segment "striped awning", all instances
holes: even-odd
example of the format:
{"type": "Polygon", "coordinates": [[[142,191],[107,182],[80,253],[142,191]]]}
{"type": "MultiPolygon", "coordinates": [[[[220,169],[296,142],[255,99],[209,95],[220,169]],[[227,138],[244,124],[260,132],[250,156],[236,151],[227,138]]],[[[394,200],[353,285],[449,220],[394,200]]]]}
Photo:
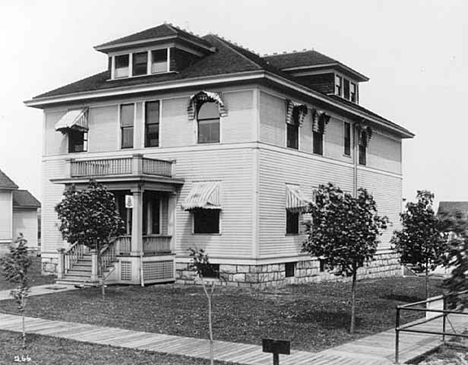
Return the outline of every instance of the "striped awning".
{"type": "Polygon", "coordinates": [[[70,110],[56,123],[55,127],[56,131],[65,131],[68,129],[73,129],[86,132],[88,129],[88,108],[83,108],[77,109],[70,110]]]}
{"type": "Polygon", "coordinates": [[[297,212],[303,212],[307,211],[308,207],[312,200],[303,193],[298,185],[294,185],[286,184],[286,209],[290,211],[297,212]]]}
{"type": "Polygon", "coordinates": [[[219,112],[221,117],[227,116],[227,110],[225,105],[222,99],[221,94],[213,92],[201,91],[191,96],[187,110],[189,120],[194,120],[197,112],[203,103],[208,102],[214,102],[218,104],[219,112]]]}
{"type": "Polygon", "coordinates": [[[373,133],[373,131],[371,127],[363,124],[357,124],[356,127],[358,137],[358,141],[359,145],[361,145],[365,147],[367,147],[372,137],[373,133]]]}
{"type": "Polygon", "coordinates": [[[204,182],[195,182],[191,190],[182,205],[183,210],[200,209],[221,209],[220,196],[220,181],[206,181],[204,182]]]}
{"type": "Polygon", "coordinates": [[[314,109],[313,111],[312,118],[312,130],[319,133],[324,134],[325,132],[326,126],[329,122],[331,116],[327,114],[323,111],[314,109]]]}
{"type": "Polygon", "coordinates": [[[302,104],[296,103],[288,99],[286,100],[287,106],[286,119],[286,123],[291,124],[295,124],[295,113],[297,113],[297,122],[299,126],[302,126],[304,119],[308,112],[308,107],[304,104],[302,104]]]}

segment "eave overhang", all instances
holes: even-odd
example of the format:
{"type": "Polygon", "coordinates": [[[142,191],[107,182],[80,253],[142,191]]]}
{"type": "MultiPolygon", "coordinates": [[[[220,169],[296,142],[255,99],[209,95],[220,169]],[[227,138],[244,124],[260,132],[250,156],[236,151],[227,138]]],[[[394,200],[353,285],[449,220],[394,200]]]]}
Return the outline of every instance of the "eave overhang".
{"type": "Polygon", "coordinates": [[[346,73],[350,75],[360,82],[366,82],[370,80],[368,77],[339,62],[333,62],[333,63],[313,65],[309,66],[290,67],[282,69],[283,72],[294,74],[298,72],[305,72],[309,70],[312,71],[318,70],[335,69],[346,74],[346,73]]]}

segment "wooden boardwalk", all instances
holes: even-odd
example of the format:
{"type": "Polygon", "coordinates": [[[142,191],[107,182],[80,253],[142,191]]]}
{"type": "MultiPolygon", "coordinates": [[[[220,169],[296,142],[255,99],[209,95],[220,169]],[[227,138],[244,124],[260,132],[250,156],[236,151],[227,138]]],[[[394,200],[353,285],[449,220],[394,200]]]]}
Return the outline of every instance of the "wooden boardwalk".
{"type": "MultiPolygon", "coordinates": [[[[85,342],[166,353],[183,355],[198,358],[209,358],[209,340],[143,332],[107,327],[26,317],[26,332],[85,342]]],[[[300,351],[292,351],[290,356],[280,355],[280,364],[285,365],[378,365],[393,364],[395,343],[395,330],[390,330],[327,350],[316,353],[300,351]]],[[[272,355],[263,353],[261,346],[220,341],[215,341],[215,359],[241,364],[258,365],[267,365],[272,364],[272,355]]],[[[419,334],[409,334],[403,333],[400,337],[400,359],[401,363],[432,349],[441,343],[440,336],[419,334]]],[[[21,332],[21,317],[16,315],[0,314],[0,330],[5,330],[17,332],[21,332]]],[[[451,316],[450,321],[458,332],[468,327],[468,318],[464,316],[451,316]]],[[[435,330],[440,330],[440,322],[431,322],[418,327],[435,330]]]]}

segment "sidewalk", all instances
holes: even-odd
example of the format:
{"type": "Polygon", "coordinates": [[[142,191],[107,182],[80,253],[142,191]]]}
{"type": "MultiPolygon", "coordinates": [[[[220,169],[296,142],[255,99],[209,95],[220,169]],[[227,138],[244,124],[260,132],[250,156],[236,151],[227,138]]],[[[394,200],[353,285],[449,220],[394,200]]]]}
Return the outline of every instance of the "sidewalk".
{"type": "MultiPolygon", "coordinates": [[[[34,286],[30,288],[29,296],[32,296],[48,294],[72,290],[76,290],[76,288],[72,285],[44,284],[46,285],[34,286]]],[[[0,292],[0,300],[13,299],[10,295],[11,290],[4,290],[0,292]]]]}
{"type": "MultiPolygon", "coordinates": [[[[26,317],[26,332],[85,342],[172,354],[177,354],[192,357],[209,359],[209,340],[136,331],[69,322],[48,320],[37,318],[26,317]]],[[[315,353],[300,351],[291,351],[291,356],[280,355],[280,364],[285,365],[378,365],[393,364],[395,344],[395,331],[393,329],[370,336],[330,349],[315,353]]],[[[220,341],[215,341],[214,351],[216,360],[219,360],[249,365],[268,365],[272,363],[272,354],[263,353],[261,346],[220,341]]],[[[440,336],[430,335],[401,333],[400,338],[400,364],[441,345],[440,336]]],[[[21,316],[0,313],[0,330],[21,332],[21,316]]],[[[33,288],[31,295],[40,295],[59,291],[74,290],[74,286],[54,285],[45,285],[33,288]]],[[[468,318],[462,316],[450,315],[451,324],[458,332],[468,327],[468,318]]],[[[435,330],[441,324],[434,321],[418,327],[435,330]]],[[[9,292],[0,292],[0,300],[8,298],[9,292]]]]}

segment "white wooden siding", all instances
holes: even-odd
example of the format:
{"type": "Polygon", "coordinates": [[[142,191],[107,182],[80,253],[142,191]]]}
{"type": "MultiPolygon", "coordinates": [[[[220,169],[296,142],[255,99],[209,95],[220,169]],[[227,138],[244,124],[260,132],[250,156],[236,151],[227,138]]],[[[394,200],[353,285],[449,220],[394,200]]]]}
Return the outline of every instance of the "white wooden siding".
{"type": "Polygon", "coordinates": [[[160,143],[161,147],[176,147],[192,145],[196,142],[195,130],[194,126],[196,121],[192,120],[189,120],[187,113],[188,97],[186,98],[182,98],[163,100],[162,103],[162,115],[160,127],[160,143]]]}
{"type": "Polygon", "coordinates": [[[27,241],[27,247],[38,247],[38,219],[37,210],[33,209],[14,209],[13,214],[13,237],[14,239],[18,237],[21,232],[27,241]]]}
{"type": "Polygon", "coordinates": [[[114,104],[113,106],[95,107],[89,109],[88,118],[89,127],[88,140],[88,148],[89,152],[94,152],[115,151],[118,145],[119,135],[118,106],[114,104]]]}
{"type": "Polygon", "coordinates": [[[68,153],[68,138],[66,134],[56,131],[55,128],[56,123],[58,122],[67,111],[64,110],[59,112],[45,112],[45,120],[44,143],[44,148],[43,146],[44,155],[47,156],[59,155],[68,153]]]}
{"type": "MultiPolygon", "coordinates": [[[[344,155],[344,130],[343,121],[332,117],[326,127],[326,131],[324,137],[324,155],[330,158],[347,162],[352,162],[352,158],[344,155]]],[[[351,148],[352,150],[352,143],[351,148]]]]}
{"type": "Polygon", "coordinates": [[[280,256],[292,256],[301,253],[301,242],[305,239],[305,235],[286,235],[286,214],[285,205],[286,183],[299,184],[303,193],[311,197],[314,188],[321,184],[332,182],[348,191],[352,191],[353,181],[353,167],[342,164],[332,163],[303,154],[264,148],[259,151],[259,168],[260,172],[259,184],[260,245],[259,250],[261,258],[280,256]]]}
{"type": "Polygon", "coordinates": [[[12,214],[13,210],[12,203],[12,191],[0,191],[0,240],[12,240],[12,214]]]}
{"type": "Polygon", "coordinates": [[[253,91],[244,91],[240,92],[231,92],[223,94],[223,99],[229,114],[225,117],[221,118],[221,139],[222,143],[239,143],[252,141],[253,128],[257,128],[254,122],[255,119],[256,111],[253,107],[253,91]]]}
{"type": "Polygon", "coordinates": [[[372,136],[371,140],[370,140],[367,152],[367,166],[398,174],[402,174],[401,164],[402,160],[401,141],[390,138],[376,131],[372,136]]]}
{"type": "Polygon", "coordinates": [[[260,91],[260,141],[278,146],[286,147],[286,104],[285,100],[260,91]]]}
{"type": "Polygon", "coordinates": [[[373,196],[377,204],[379,215],[386,215],[392,223],[381,238],[381,243],[379,246],[380,249],[390,248],[390,241],[393,231],[401,229],[399,214],[401,212],[402,204],[402,181],[401,177],[388,175],[366,169],[359,168],[358,173],[358,187],[362,187],[368,190],[373,196]]]}

